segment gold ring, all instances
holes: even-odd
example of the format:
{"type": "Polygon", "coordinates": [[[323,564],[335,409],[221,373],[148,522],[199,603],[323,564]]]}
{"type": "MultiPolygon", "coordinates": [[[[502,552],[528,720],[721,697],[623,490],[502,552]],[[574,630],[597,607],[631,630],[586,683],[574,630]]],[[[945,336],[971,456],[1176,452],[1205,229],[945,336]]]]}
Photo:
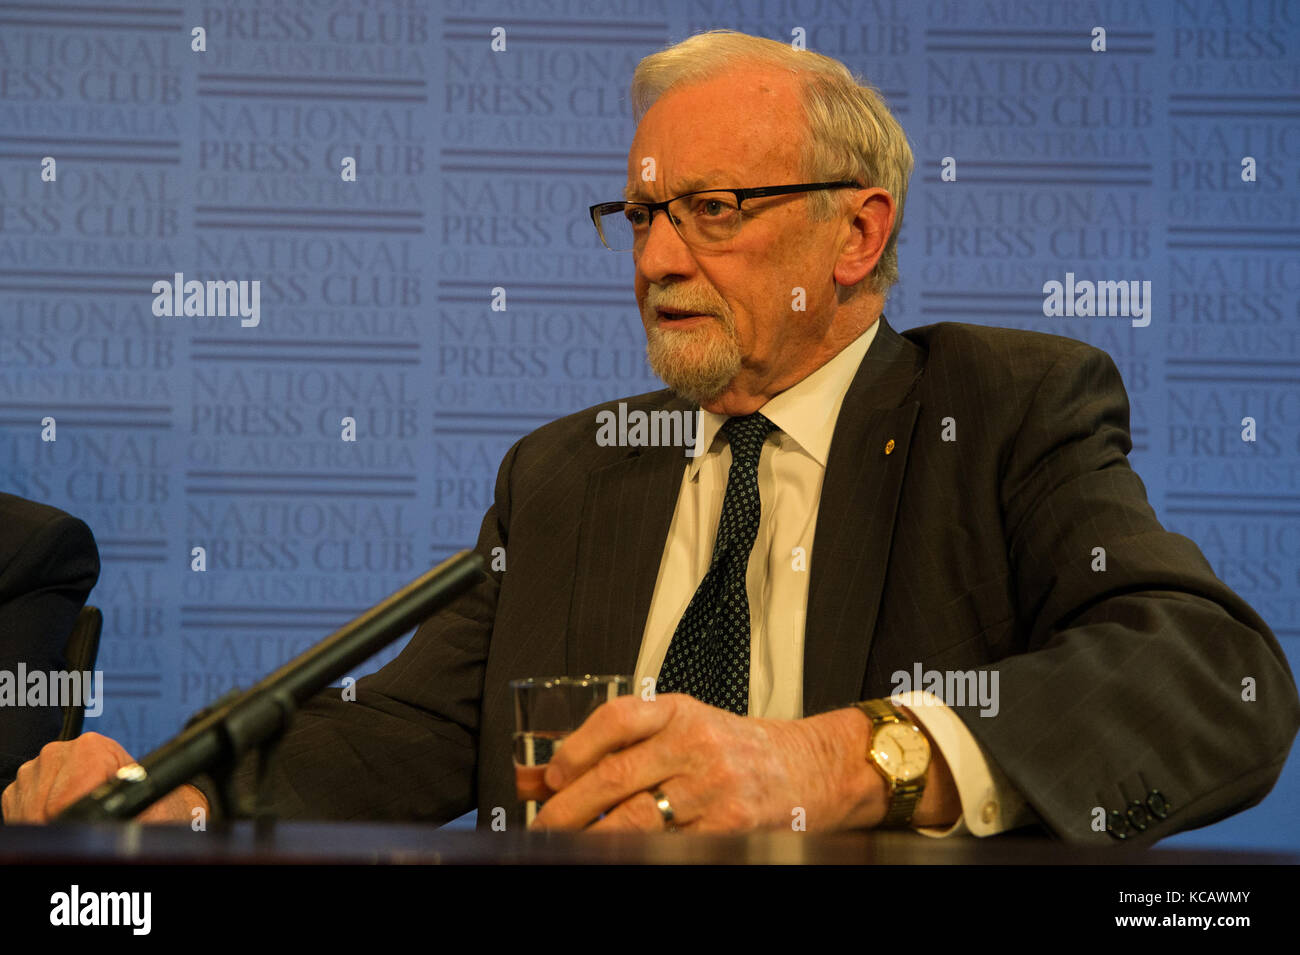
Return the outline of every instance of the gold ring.
{"type": "Polygon", "coordinates": [[[678,829],[674,824],[675,814],[667,798],[660,788],[650,794],[655,799],[657,807],[663,818],[665,825],[665,831],[670,832],[674,832],[678,829]]]}

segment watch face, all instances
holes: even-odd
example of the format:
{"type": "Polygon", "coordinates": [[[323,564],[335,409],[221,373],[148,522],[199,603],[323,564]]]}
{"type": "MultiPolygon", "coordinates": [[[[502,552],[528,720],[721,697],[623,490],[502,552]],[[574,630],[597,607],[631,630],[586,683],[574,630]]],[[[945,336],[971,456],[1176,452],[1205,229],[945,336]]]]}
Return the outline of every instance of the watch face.
{"type": "Polygon", "coordinates": [[[930,749],[928,741],[919,728],[909,724],[886,723],[877,729],[871,741],[873,759],[894,779],[901,782],[908,782],[924,774],[930,763],[930,749]]]}

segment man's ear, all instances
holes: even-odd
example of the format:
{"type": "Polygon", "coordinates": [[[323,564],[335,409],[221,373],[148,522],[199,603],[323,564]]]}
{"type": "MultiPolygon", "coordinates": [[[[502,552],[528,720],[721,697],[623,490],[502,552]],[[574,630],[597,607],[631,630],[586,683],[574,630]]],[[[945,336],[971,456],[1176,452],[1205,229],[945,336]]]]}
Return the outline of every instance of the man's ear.
{"type": "Polygon", "coordinates": [[[883,253],[891,232],[895,215],[895,206],[891,195],[883,188],[875,187],[854,194],[853,204],[847,237],[835,264],[833,274],[836,284],[842,286],[854,286],[872,272],[883,253]]]}

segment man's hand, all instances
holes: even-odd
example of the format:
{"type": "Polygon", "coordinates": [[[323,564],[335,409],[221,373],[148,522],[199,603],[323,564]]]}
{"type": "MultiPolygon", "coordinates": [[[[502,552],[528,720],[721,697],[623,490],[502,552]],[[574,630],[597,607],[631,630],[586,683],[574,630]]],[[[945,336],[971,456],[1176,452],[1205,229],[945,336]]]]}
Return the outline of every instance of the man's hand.
{"type": "MultiPolygon", "coordinates": [[[[0,803],[6,824],[33,824],[49,822],[65,809],[114,775],[121,768],[136,762],[117,741],[89,731],[74,740],[52,742],[43,747],[39,755],[21,766],[14,781],[4,791],[0,803]]],[[[190,823],[193,808],[209,809],[206,799],[194,786],[184,785],[175,790],[136,817],[137,821],[149,823],[190,823]]]]}
{"type": "Polygon", "coordinates": [[[545,783],[557,792],[545,802],[531,828],[662,831],[665,825],[651,792],[661,789],[673,808],[675,827],[693,832],[732,831],[766,828],[788,829],[801,814],[808,830],[829,830],[862,823],[850,817],[884,818],[884,780],[865,763],[865,748],[850,755],[830,731],[826,715],[796,720],[772,720],[737,716],[682,694],[663,694],[648,702],[635,695],[619,697],[602,705],[564,741],[546,769],[545,783]]]}

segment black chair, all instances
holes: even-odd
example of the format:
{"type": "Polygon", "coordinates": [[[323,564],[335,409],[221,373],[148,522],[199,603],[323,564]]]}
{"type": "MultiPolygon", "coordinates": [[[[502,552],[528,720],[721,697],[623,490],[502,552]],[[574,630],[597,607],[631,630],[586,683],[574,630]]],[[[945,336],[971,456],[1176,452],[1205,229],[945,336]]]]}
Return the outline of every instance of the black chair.
{"type": "MultiPolygon", "coordinates": [[[[65,654],[69,671],[93,672],[100,640],[103,618],[101,611],[94,606],[86,605],[80,611],[66,645],[65,654]]],[[[84,701],[88,688],[83,686],[82,702],[69,701],[63,708],[63,727],[58,740],[74,740],[81,734],[84,718],[84,701]]]]}

